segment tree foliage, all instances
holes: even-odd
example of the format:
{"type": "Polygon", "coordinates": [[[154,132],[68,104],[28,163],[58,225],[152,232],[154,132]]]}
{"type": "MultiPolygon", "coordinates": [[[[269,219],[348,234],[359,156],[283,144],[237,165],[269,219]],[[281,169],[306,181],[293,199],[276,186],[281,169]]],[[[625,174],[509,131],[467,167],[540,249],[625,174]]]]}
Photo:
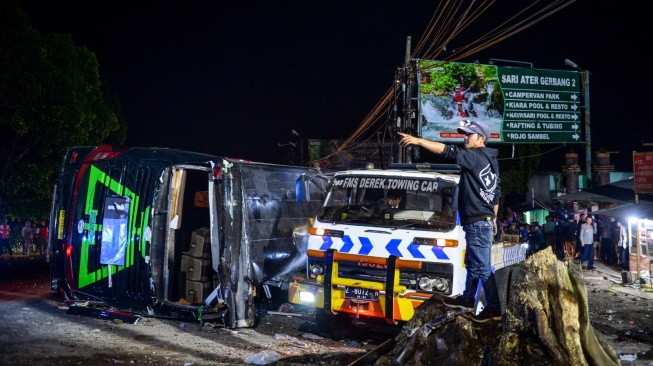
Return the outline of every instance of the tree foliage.
{"type": "Polygon", "coordinates": [[[0,134],[2,138],[0,146],[0,212],[22,218],[48,218],[53,186],[57,179],[62,157],[68,147],[100,145],[110,138],[115,144],[124,142],[125,124],[119,116],[119,104],[115,99],[106,103],[99,75],[99,64],[95,55],[85,47],[75,45],[71,36],[66,34],[40,35],[30,24],[25,14],[14,4],[3,2],[0,6],[0,109],[0,134]]]}

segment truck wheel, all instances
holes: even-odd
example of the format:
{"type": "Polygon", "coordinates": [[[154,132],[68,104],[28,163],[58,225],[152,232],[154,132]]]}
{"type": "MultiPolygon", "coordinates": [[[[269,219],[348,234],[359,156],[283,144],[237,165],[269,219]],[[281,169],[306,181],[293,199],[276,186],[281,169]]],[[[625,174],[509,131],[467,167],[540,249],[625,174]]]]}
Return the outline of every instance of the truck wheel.
{"type": "Polygon", "coordinates": [[[349,315],[345,313],[332,314],[321,309],[317,309],[316,314],[316,325],[319,333],[335,340],[342,340],[349,332],[349,328],[351,324],[351,319],[349,315]]]}

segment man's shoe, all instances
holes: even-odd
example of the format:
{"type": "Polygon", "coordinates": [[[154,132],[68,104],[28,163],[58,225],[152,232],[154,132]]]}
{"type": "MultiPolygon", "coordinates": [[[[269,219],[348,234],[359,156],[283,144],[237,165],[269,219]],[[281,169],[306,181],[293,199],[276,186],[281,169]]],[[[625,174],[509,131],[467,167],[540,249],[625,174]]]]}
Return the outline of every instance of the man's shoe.
{"type": "Polygon", "coordinates": [[[477,323],[485,323],[492,320],[501,320],[502,315],[500,310],[498,309],[493,309],[485,307],[478,315],[476,315],[471,317],[471,320],[477,323]]]}
{"type": "Polygon", "coordinates": [[[454,298],[446,298],[443,300],[443,304],[448,307],[451,308],[458,308],[464,310],[470,310],[470,311],[474,309],[474,301],[472,300],[467,300],[461,295],[454,298]]]}
{"type": "Polygon", "coordinates": [[[596,268],[594,267],[587,267],[588,270],[596,270],[596,268]]]}

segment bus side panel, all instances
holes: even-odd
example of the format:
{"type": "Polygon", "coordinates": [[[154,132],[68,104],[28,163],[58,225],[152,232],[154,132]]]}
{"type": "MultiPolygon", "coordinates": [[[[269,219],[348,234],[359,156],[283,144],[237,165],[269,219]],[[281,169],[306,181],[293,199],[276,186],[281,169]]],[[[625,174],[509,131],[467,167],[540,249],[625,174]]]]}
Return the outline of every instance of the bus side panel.
{"type": "Polygon", "coordinates": [[[315,216],[323,198],[322,194],[316,193],[309,202],[296,202],[296,181],[303,173],[315,174],[311,169],[251,164],[237,164],[228,171],[229,183],[224,184],[224,254],[225,262],[229,269],[228,274],[220,271],[222,284],[229,278],[231,291],[226,294],[227,299],[233,300],[235,308],[231,318],[232,324],[237,327],[253,326],[254,322],[253,303],[253,296],[257,286],[268,280],[282,276],[305,267],[306,259],[307,237],[306,231],[310,219],[315,216]]]}
{"type": "Polygon", "coordinates": [[[62,162],[62,166],[60,174],[58,192],[51,217],[55,221],[52,225],[53,229],[50,236],[50,245],[54,255],[51,269],[52,295],[65,299],[69,299],[73,297],[72,290],[76,289],[76,284],[74,283],[70,259],[67,255],[67,243],[69,236],[69,229],[72,224],[69,218],[69,211],[76,193],[76,187],[78,172],[89,164],[83,163],[87,155],[95,149],[92,147],[80,147],[69,149],[64,156],[62,162]],[[73,162],[73,156],[76,158],[73,162]]]}
{"type": "Polygon", "coordinates": [[[80,177],[75,201],[69,210],[73,211],[73,215],[68,215],[72,229],[70,237],[70,245],[66,250],[66,276],[73,285],[78,298],[92,297],[113,303],[119,303],[126,309],[142,310],[149,298],[149,266],[146,264],[149,250],[143,234],[148,225],[150,214],[150,204],[154,188],[153,173],[147,168],[139,168],[129,160],[115,159],[87,164],[80,172],[80,177]],[[108,202],[117,199],[127,202],[128,215],[124,218],[126,233],[126,247],[120,250],[120,259],[112,264],[103,255],[103,238],[107,239],[108,233],[103,233],[107,228],[103,227],[104,218],[110,213],[105,212],[108,202]]]}
{"type": "Polygon", "coordinates": [[[255,283],[259,284],[278,276],[290,273],[305,268],[309,220],[316,215],[321,203],[323,196],[316,194],[307,202],[298,202],[295,197],[296,182],[302,173],[309,173],[308,169],[285,167],[266,166],[262,167],[243,165],[243,196],[246,210],[246,217],[244,231],[247,235],[249,248],[249,261],[254,268],[252,274],[255,283]]]}
{"type": "Polygon", "coordinates": [[[150,259],[150,248],[146,236],[150,223],[153,196],[158,177],[157,171],[161,168],[140,165],[127,167],[124,173],[125,185],[121,185],[121,194],[130,198],[130,212],[128,226],[128,242],[124,268],[119,268],[115,275],[115,298],[119,303],[141,308],[150,301],[150,281],[151,275],[149,263],[150,259]]]}

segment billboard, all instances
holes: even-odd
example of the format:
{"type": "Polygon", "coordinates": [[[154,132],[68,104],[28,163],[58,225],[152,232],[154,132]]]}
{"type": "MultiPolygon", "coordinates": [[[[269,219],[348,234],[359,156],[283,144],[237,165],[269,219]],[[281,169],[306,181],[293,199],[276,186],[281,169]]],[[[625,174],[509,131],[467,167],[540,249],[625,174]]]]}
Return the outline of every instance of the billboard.
{"type": "Polygon", "coordinates": [[[581,97],[581,80],[580,73],[576,71],[564,71],[476,64],[464,64],[436,61],[420,60],[419,65],[420,74],[419,81],[419,106],[422,119],[422,137],[435,141],[448,141],[459,142],[463,136],[456,131],[460,121],[465,119],[483,121],[489,125],[491,133],[491,142],[520,143],[579,143],[584,141],[581,131],[582,124],[580,103],[581,97]]]}
{"type": "Polygon", "coordinates": [[[635,194],[653,194],[653,152],[639,153],[633,152],[634,187],[635,194]]]}

